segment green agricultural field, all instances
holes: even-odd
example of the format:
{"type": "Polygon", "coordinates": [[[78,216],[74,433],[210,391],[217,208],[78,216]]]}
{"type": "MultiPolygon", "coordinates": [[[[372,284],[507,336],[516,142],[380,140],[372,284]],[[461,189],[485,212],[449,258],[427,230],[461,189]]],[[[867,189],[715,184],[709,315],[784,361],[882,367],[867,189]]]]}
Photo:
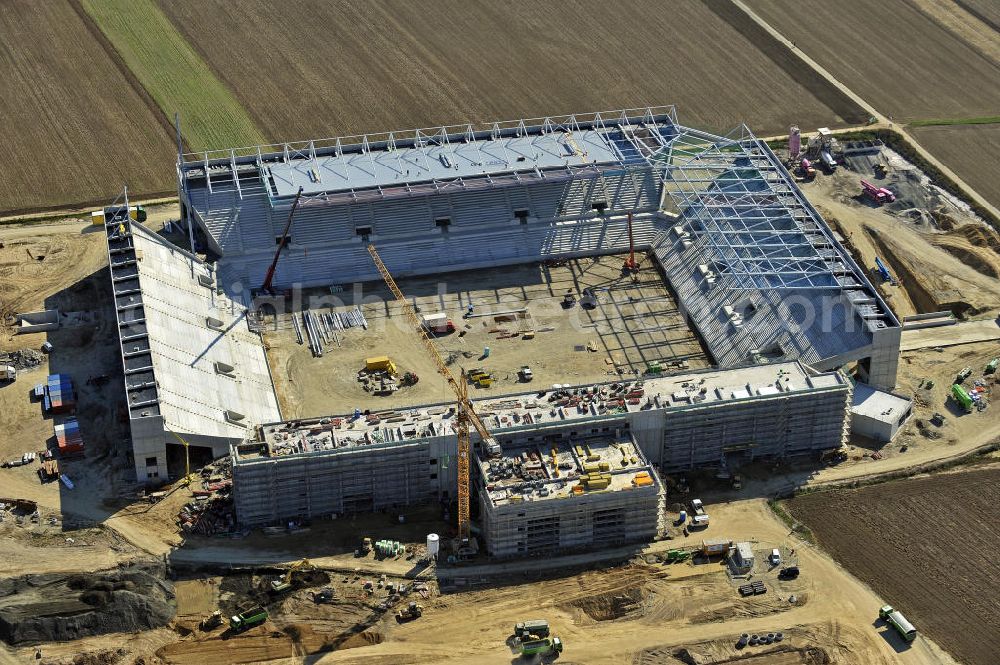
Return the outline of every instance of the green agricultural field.
{"type": "Polygon", "coordinates": [[[247,112],[225,84],[220,81],[152,0],[81,0],[84,8],[112,44],[128,67],[172,122],[175,112],[180,113],[183,136],[189,150],[201,150],[255,145],[267,142],[247,112]]]}

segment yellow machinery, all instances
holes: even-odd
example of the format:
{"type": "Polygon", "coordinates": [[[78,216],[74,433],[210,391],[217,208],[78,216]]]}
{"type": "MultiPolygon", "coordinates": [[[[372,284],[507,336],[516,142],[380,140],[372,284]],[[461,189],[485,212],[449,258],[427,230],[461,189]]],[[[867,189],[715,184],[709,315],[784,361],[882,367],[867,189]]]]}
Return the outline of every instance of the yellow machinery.
{"type": "Polygon", "coordinates": [[[271,590],[277,593],[283,592],[291,588],[293,575],[295,571],[302,569],[307,569],[312,570],[314,567],[308,559],[303,559],[291,566],[284,576],[271,582],[271,590]]]}
{"type": "Polygon", "coordinates": [[[180,484],[182,486],[189,486],[191,481],[190,461],[189,452],[189,445],[187,441],[183,439],[180,435],[167,428],[168,431],[183,445],[185,453],[185,474],[180,484]]]}
{"type": "Polygon", "coordinates": [[[464,544],[468,542],[470,537],[470,424],[474,427],[482,439],[483,445],[489,447],[496,443],[476,413],[468,396],[468,388],[464,371],[460,381],[455,378],[425,330],[419,317],[412,305],[401,291],[378,254],[374,245],[368,244],[368,250],[385,282],[400,305],[405,315],[415,330],[428,353],[435,363],[439,372],[446,380],[456,395],[456,432],[458,440],[458,528],[460,543],[464,544]]]}
{"type": "Polygon", "coordinates": [[[397,375],[397,368],[391,359],[387,356],[377,356],[375,357],[366,358],[366,370],[370,372],[379,371],[385,371],[392,375],[397,375]]]}

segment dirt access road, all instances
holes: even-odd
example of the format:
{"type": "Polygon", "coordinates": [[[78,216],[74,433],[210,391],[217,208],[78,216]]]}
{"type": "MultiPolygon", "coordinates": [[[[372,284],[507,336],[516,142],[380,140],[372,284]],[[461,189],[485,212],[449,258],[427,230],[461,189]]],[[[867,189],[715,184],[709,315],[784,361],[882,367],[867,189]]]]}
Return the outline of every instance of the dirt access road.
{"type": "Polygon", "coordinates": [[[949,326],[903,331],[900,349],[904,352],[937,347],[994,341],[1000,338],[1000,326],[995,319],[963,322],[949,326]]]}
{"type": "MultiPolygon", "coordinates": [[[[561,661],[579,663],[620,663],[650,650],[670,652],[674,648],[709,642],[731,658],[738,653],[731,647],[739,633],[784,631],[792,646],[814,645],[824,649],[833,663],[877,665],[895,663],[936,665],[955,663],[945,652],[923,637],[906,650],[894,635],[872,625],[882,600],[858,580],[844,573],[827,555],[788,536],[788,528],[774,517],[762,499],[710,506],[713,522],[708,532],[658,544],[660,548],[698,545],[702,538],[719,537],[757,541],[758,545],[792,548],[804,574],[792,587],[767,579],[773,590],[759,602],[741,600],[719,565],[683,564],[672,566],[638,564],[601,573],[586,573],[570,578],[487,590],[445,595],[427,604],[424,619],[388,630],[382,644],[324,655],[317,663],[519,663],[505,642],[512,624],[529,614],[545,617],[567,645],[561,661]],[[632,613],[616,605],[625,595],[642,608],[632,613]],[[799,599],[798,605],[787,602],[792,593],[799,599]],[[453,639],[441,640],[444,627],[453,639]]],[[[698,662],[725,662],[722,658],[698,662]]]]}
{"type": "Polygon", "coordinates": [[[1000,543],[998,496],[1000,492],[1000,465],[995,464],[979,469],[937,474],[875,485],[854,490],[836,490],[797,497],[786,503],[791,513],[811,529],[821,545],[832,553],[846,568],[866,580],[923,632],[933,637],[969,665],[994,665],[1000,645],[1000,615],[996,611],[996,597],[1000,587],[1000,565],[993,554],[1000,543]],[[975,518],[974,529],[968,520],[955,519],[956,508],[975,518]]]}

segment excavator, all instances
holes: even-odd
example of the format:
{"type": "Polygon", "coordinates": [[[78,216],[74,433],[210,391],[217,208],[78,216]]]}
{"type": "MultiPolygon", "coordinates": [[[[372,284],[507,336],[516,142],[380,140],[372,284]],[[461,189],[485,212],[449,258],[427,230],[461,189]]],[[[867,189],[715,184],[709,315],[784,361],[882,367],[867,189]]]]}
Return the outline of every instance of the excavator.
{"type": "Polygon", "coordinates": [[[293,576],[296,571],[303,570],[312,570],[315,568],[308,559],[303,559],[291,566],[285,574],[280,578],[271,582],[271,590],[275,593],[282,593],[291,589],[292,585],[293,576]]]}
{"type": "Polygon", "coordinates": [[[368,250],[386,284],[400,305],[403,312],[438,369],[456,396],[456,431],[458,442],[458,532],[459,546],[457,551],[460,558],[465,558],[476,551],[470,540],[470,426],[476,430],[481,439],[481,445],[488,451],[499,451],[499,445],[478,416],[468,396],[468,382],[464,370],[459,379],[454,376],[428,334],[413,306],[399,288],[391,274],[386,267],[373,244],[368,244],[368,250]]]}

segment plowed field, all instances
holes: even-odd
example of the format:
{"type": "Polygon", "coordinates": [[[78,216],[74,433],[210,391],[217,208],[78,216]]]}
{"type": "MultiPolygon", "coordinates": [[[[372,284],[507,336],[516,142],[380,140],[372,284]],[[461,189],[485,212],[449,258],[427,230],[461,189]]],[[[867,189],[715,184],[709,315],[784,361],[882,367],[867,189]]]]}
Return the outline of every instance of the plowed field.
{"type": "Polygon", "coordinates": [[[930,151],[984,197],[996,206],[1000,208],[1000,124],[977,124],[973,125],[960,125],[915,127],[910,130],[918,142],[930,151]]]}
{"type": "Polygon", "coordinates": [[[161,112],[130,85],[128,78],[68,2],[57,0],[11,0],[0,3],[0,116],[3,120],[4,164],[0,181],[0,212],[36,210],[55,205],[113,198],[127,182],[134,194],[170,193],[175,149],[161,112]]]}
{"type": "Polygon", "coordinates": [[[697,127],[727,130],[744,120],[761,134],[785,131],[792,121],[808,126],[863,121],[866,116],[765,34],[742,34],[705,2],[664,3],[645,0],[627,3],[585,2],[559,3],[446,0],[429,5],[375,0],[366,3],[289,1],[278,4],[268,2],[208,3],[198,0],[160,0],[161,8],[222,81],[226,82],[263,130],[274,140],[294,140],[322,136],[662,104],[677,104],[683,122],[697,127]]]}
{"type": "MultiPolygon", "coordinates": [[[[993,114],[1000,106],[1000,63],[996,59],[996,33],[976,15],[960,8],[951,13],[943,11],[944,2],[933,3],[922,0],[842,0],[820,3],[795,0],[750,0],[747,4],[771,25],[877,109],[899,121],[932,118],[966,118],[993,114]]],[[[970,8],[982,4],[987,7],[996,3],[970,2],[970,8]]],[[[979,14],[988,19],[989,10],[979,14]]]]}
{"type": "MultiPolygon", "coordinates": [[[[1000,648],[1000,563],[996,553],[1000,545],[1000,467],[898,481],[857,489],[816,493],[791,499],[787,504],[793,515],[811,529],[821,545],[852,573],[869,584],[884,600],[903,612],[916,627],[967,665],[995,665],[1000,648]]],[[[878,608],[871,609],[873,620],[878,608]]]]}

